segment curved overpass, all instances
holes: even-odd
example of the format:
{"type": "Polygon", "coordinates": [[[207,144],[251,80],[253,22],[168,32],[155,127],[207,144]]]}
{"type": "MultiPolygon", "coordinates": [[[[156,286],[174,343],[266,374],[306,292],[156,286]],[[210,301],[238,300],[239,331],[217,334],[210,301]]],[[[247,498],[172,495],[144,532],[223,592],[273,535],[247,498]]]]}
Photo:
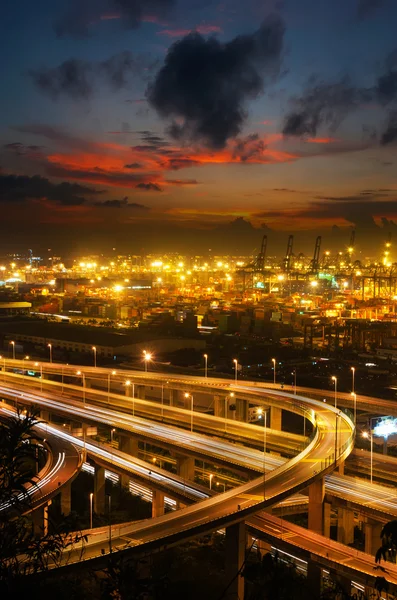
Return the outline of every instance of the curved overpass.
{"type": "MultiPolygon", "coordinates": [[[[71,441],[64,439],[50,431],[48,431],[44,423],[38,423],[34,428],[37,433],[43,440],[43,442],[48,451],[46,463],[33,479],[34,483],[26,486],[26,490],[29,497],[29,507],[25,512],[30,512],[37,509],[46,504],[76,477],[82,466],[82,455],[75,444],[71,441]]],[[[0,408],[1,416],[6,419],[16,416],[15,410],[1,403],[0,408]]],[[[6,504],[0,505],[0,511],[7,510],[11,507],[6,504]]],[[[19,495],[23,501],[23,494],[19,495]]]]}

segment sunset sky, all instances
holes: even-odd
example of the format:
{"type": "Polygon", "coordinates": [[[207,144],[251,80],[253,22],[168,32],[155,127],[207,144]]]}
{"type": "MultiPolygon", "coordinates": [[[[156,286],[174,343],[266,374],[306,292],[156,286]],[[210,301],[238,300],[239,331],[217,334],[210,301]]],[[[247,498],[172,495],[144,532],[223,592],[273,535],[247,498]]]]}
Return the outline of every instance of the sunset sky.
{"type": "Polygon", "coordinates": [[[115,246],[120,252],[203,251],[211,247],[227,252],[254,251],[264,231],[269,234],[276,252],[292,232],[306,252],[319,232],[329,244],[347,243],[352,226],[357,229],[357,244],[366,252],[369,241],[380,240],[397,230],[397,169],[397,2],[390,0],[138,0],[42,0],[38,3],[21,0],[6,5],[0,23],[3,52],[0,103],[0,248],[7,251],[30,247],[105,253],[115,246]]]}

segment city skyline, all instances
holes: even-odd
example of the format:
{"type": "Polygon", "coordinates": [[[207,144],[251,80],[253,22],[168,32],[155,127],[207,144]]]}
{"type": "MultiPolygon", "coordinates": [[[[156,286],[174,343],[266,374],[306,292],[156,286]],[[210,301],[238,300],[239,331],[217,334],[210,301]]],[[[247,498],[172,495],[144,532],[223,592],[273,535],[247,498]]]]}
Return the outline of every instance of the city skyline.
{"type": "Polygon", "coordinates": [[[255,252],[265,232],[277,253],[284,248],[289,233],[295,234],[303,252],[310,252],[319,233],[331,247],[347,245],[351,228],[357,229],[357,247],[366,253],[369,241],[380,245],[395,228],[396,209],[395,144],[397,137],[397,50],[393,29],[397,7],[389,0],[320,1],[249,1],[242,6],[234,0],[223,3],[167,0],[150,2],[111,0],[45,3],[35,7],[28,3],[8,7],[2,24],[7,59],[3,67],[4,92],[0,100],[0,158],[1,248],[12,251],[23,246],[82,251],[175,251],[196,251],[255,252]]]}

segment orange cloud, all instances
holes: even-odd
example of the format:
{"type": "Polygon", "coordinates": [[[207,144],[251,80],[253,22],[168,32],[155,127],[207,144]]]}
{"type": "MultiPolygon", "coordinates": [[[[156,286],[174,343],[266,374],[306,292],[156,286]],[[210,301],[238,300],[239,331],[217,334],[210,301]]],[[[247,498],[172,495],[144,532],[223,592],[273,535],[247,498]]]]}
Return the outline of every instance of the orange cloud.
{"type": "Polygon", "coordinates": [[[309,137],[311,138],[307,138],[305,141],[309,143],[322,144],[326,144],[333,143],[339,141],[335,138],[327,137],[319,138],[313,137],[309,137]]]}

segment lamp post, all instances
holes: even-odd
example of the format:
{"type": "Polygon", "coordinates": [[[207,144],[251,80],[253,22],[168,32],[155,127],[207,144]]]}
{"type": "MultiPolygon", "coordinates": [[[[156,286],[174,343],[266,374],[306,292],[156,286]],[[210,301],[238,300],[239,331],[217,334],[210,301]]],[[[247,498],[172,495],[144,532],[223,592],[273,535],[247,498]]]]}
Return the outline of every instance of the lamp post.
{"type": "Polygon", "coordinates": [[[355,367],[351,367],[352,377],[352,392],[354,395],[355,391],[355,367]]]}
{"type": "Polygon", "coordinates": [[[126,396],[128,396],[128,390],[131,385],[133,386],[132,401],[132,414],[134,417],[134,385],[130,383],[132,382],[129,380],[128,379],[125,383],[126,389],[126,396]]]}
{"type": "Polygon", "coordinates": [[[116,375],[116,371],[114,370],[110,373],[109,371],[108,378],[108,404],[110,404],[110,389],[111,379],[111,375],[116,375]]]}
{"type": "Polygon", "coordinates": [[[193,400],[193,395],[188,393],[185,393],[184,396],[186,399],[190,398],[191,400],[191,432],[193,432],[193,411],[194,407],[193,400]]]}
{"type": "Polygon", "coordinates": [[[233,359],[234,366],[235,370],[235,383],[237,383],[238,375],[238,361],[237,359],[233,359]]]}
{"type": "Polygon", "coordinates": [[[93,527],[93,498],[94,494],[92,492],[89,494],[90,512],[90,528],[92,531],[93,527]]]}
{"type": "MultiPolygon", "coordinates": [[[[372,424],[371,427],[371,431],[370,433],[366,431],[361,434],[365,438],[370,439],[370,482],[372,485],[373,479],[373,437],[372,424]]],[[[372,418],[371,421],[372,423],[372,418]]]]}
{"type": "Polygon", "coordinates": [[[204,356],[205,364],[205,378],[209,377],[208,376],[208,355],[206,354],[202,355],[204,356]]]}
{"type": "Polygon", "coordinates": [[[152,359],[152,354],[145,351],[144,350],[144,354],[145,372],[149,371],[148,370],[148,361],[149,363],[152,359]]]}
{"type": "Polygon", "coordinates": [[[86,400],[85,391],[85,375],[81,371],[77,371],[76,375],[81,376],[83,385],[83,404],[85,405],[86,400]]]}
{"type": "Polygon", "coordinates": [[[356,399],[357,401],[357,396],[355,392],[351,392],[351,396],[353,397],[354,405],[354,424],[356,427],[356,420],[357,408],[357,404],[356,399]]]}
{"type": "Polygon", "coordinates": [[[24,385],[25,369],[25,361],[30,359],[30,357],[29,356],[25,356],[22,361],[23,362],[22,377],[22,382],[24,385]]]}
{"type": "Polygon", "coordinates": [[[297,382],[296,378],[297,374],[296,373],[296,369],[293,369],[295,370],[291,373],[294,377],[294,395],[296,395],[297,391],[297,382]]]}
{"type": "Polygon", "coordinates": [[[274,386],[276,383],[276,359],[274,358],[272,358],[273,368],[273,380],[274,386]]]}
{"type": "Polygon", "coordinates": [[[11,341],[8,343],[12,346],[13,352],[13,360],[15,360],[15,341],[11,341]]]}
{"type": "Polygon", "coordinates": [[[332,376],[331,378],[334,383],[334,394],[335,408],[337,408],[337,378],[336,376],[332,376]]]}
{"type": "Polygon", "coordinates": [[[111,432],[111,447],[113,447],[113,440],[114,432],[117,430],[114,428],[112,428],[110,434],[111,432]]]}
{"type": "Polygon", "coordinates": [[[97,366],[97,349],[94,345],[92,348],[94,355],[94,368],[98,367],[97,366]]]}
{"type": "Polygon", "coordinates": [[[230,397],[230,399],[234,398],[234,393],[232,392],[229,394],[230,395],[225,397],[225,431],[227,431],[227,404],[230,397]]]}
{"type": "Polygon", "coordinates": [[[225,491],[225,487],[226,487],[225,483],[221,482],[216,482],[216,486],[221,486],[219,485],[223,486],[223,494],[225,491]]]}
{"type": "Polygon", "coordinates": [[[212,474],[213,473],[209,474],[209,489],[212,490],[212,480],[214,475],[212,474]]]}
{"type": "Polygon", "coordinates": [[[35,361],[35,365],[36,367],[40,366],[40,391],[42,391],[43,387],[42,380],[43,382],[43,376],[42,365],[40,363],[36,362],[35,361]]]}
{"type": "Polygon", "coordinates": [[[3,378],[5,382],[6,379],[6,361],[5,357],[1,356],[0,355],[0,360],[3,360],[3,378]]]}
{"type": "Polygon", "coordinates": [[[52,364],[52,344],[50,343],[48,343],[47,346],[49,349],[50,364],[51,362],[52,364]]]}
{"type": "Polygon", "coordinates": [[[337,443],[338,425],[338,419],[340,418],[340,414],[338,413],[337,412],[335,416],[336,418],[335,435],[335,464],[337,460],[337,443]]]}

